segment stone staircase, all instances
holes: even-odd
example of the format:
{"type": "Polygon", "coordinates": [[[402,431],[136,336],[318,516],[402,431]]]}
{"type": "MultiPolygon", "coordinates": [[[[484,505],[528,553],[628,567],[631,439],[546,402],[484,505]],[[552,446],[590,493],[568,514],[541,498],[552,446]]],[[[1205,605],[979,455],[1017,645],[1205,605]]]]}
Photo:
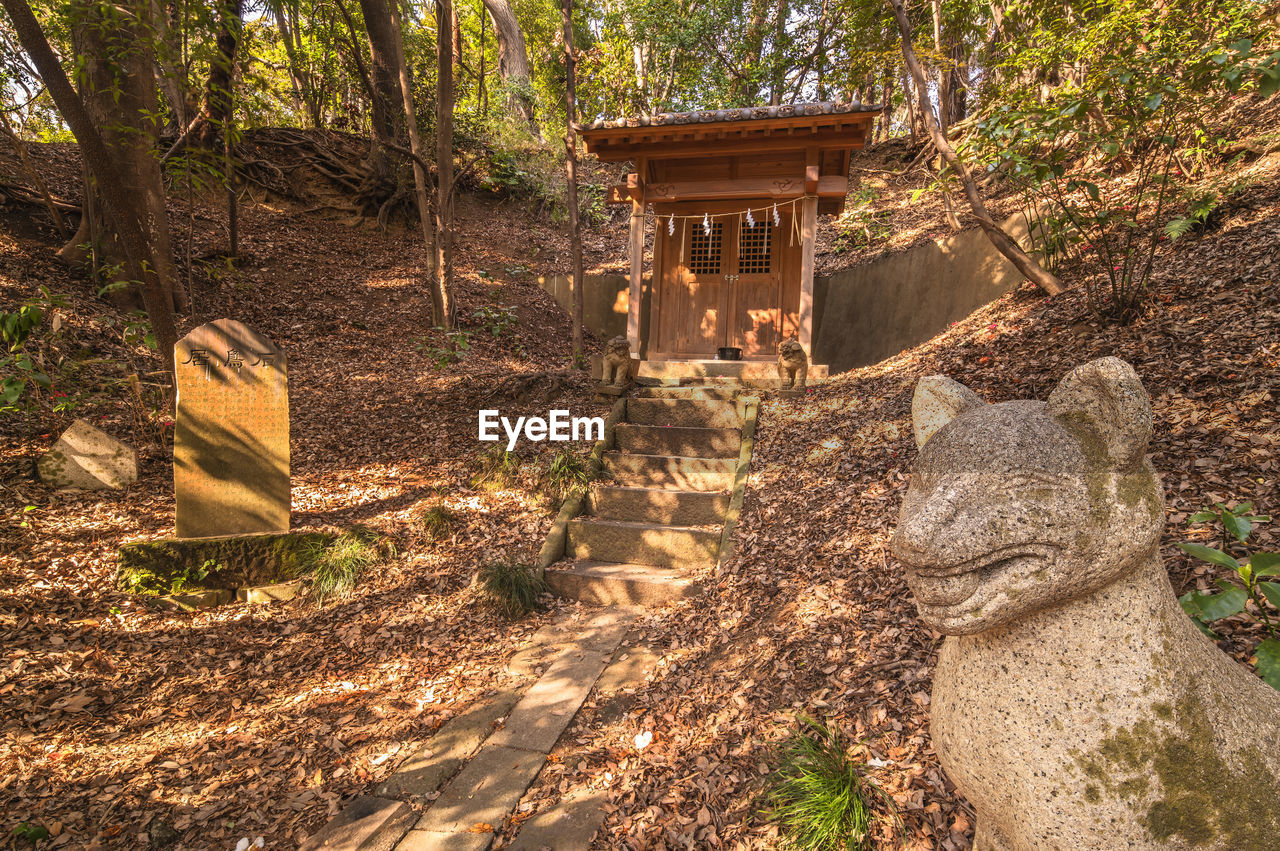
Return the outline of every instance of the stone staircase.
{"type": "Polygon", "coordinates": [[[715,566],[721,557],[725,528],[740,467],[749,461],[741,450],[748,409],[754,411],[755,400],[734,386],[706,387],[640,387],[637,395],[625,400],[625,414],[613,431],[613,448],[604,454],[601,480],[593,486],[584,504],[585,513],[568,521],[564,559],[546,570],[547,583],[560,595],[598,604],[627,605],[660,604],[689,593],[696,570],[715,566]]]}

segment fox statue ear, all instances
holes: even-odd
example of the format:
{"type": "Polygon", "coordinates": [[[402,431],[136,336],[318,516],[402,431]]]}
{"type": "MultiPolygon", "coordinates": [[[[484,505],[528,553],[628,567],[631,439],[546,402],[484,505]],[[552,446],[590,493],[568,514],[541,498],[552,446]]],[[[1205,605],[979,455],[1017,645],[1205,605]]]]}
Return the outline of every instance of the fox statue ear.
{"type": "Polygon", "coordinates": [[[1048,398],[1047,413],[1061,421],[1081,423],[1102,442],[1111,461],[1117,468],[1128,469],[1142,462],[1152,432],[1152,415],[1148,396],[1132,366],[1116,357],[1108,357],[1082,364],[1065,376],[1048,398]]]}
{"type": "Polygon", "coordinates": [[[943,426],[960,413],[986,404],[976,393],[958,382],[941,375],[931,375],[920,379],[916,387],[912,402],[912,421],[917,447],[921,447],[943,426]]]}

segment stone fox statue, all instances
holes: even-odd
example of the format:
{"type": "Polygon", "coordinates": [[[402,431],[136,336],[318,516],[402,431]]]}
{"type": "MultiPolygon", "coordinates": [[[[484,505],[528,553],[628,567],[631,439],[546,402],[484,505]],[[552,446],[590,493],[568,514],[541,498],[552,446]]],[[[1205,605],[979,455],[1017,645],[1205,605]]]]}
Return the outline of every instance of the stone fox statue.
{"type": "Polygon", "coordinates": [[[630,345],[626,337],[619,335],[609,340],[605,347],[602,363],[602,371],[601,380],[603,384],[612,384],[617,387],[625,387],[629,379],[631,351],[630,345]]]}
{"type": "Polygon", "coordinates": [[[808,365],[808,358],[802,345],[794,337],[784,341],[779,345],[778,368],[778,374],[782,386],[786,388],[798,386],[803,388],[806,382],[808,365]]]}
{"type": "Polygon", "coordinates": [[[1044,403],[1024,400],[987,405],[968,389],[939,375],[920,380],[913,402],[913,426],[920,451],[892,543],[924,621],[946,635],[936,666],[931,704],[933,745],[947,773],[978,813],[975,849],[1280,849],[1280,694],[1220,651],[1180,609],[1158,554],[1165,510],[1161,482],[1145,454],[1153,423],[1148,398],[1132,367],[1110,357],[1082,365],[1065,377],[1044,403]]]}

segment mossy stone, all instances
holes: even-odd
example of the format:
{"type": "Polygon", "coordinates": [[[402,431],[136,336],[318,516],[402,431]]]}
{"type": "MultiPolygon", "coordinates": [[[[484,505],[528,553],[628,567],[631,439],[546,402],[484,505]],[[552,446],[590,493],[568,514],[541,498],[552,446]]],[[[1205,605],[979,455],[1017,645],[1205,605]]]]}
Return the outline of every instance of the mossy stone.
{"type": "Polygon", "coordinates": [[[336,538],[333,534],[315,532],[293,532],[289,533],[194,539],[168,539],[127,543],[119,549],[117,583],[122,590],[147,594],[168,594],[185,588],[228,589],[278,583],[296,578],[308,570],[315,555],[336,538]]]}

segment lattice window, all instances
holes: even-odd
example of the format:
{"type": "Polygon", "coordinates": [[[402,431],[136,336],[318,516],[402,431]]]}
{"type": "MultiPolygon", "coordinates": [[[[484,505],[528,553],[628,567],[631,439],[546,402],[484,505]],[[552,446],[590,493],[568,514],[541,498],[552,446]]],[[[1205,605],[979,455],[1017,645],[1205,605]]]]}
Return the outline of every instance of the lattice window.
{"type": "Polygon", "coordinates": [[[771,270],[771,243],[772,223],[767,221],[758,221],[751,227],[744,220],[739,227],[738,270],[739,274],[768,274],[771,270]]]}
{"type": "Polygon", "coordinates": [[[711,230],[709,236],[699,222],[692,227],[689,266],[689,271],[694,275],[709,274],[719,274],[721,270],[721,262],[723,235],[723,223],[711,223],[711,230]]]}

